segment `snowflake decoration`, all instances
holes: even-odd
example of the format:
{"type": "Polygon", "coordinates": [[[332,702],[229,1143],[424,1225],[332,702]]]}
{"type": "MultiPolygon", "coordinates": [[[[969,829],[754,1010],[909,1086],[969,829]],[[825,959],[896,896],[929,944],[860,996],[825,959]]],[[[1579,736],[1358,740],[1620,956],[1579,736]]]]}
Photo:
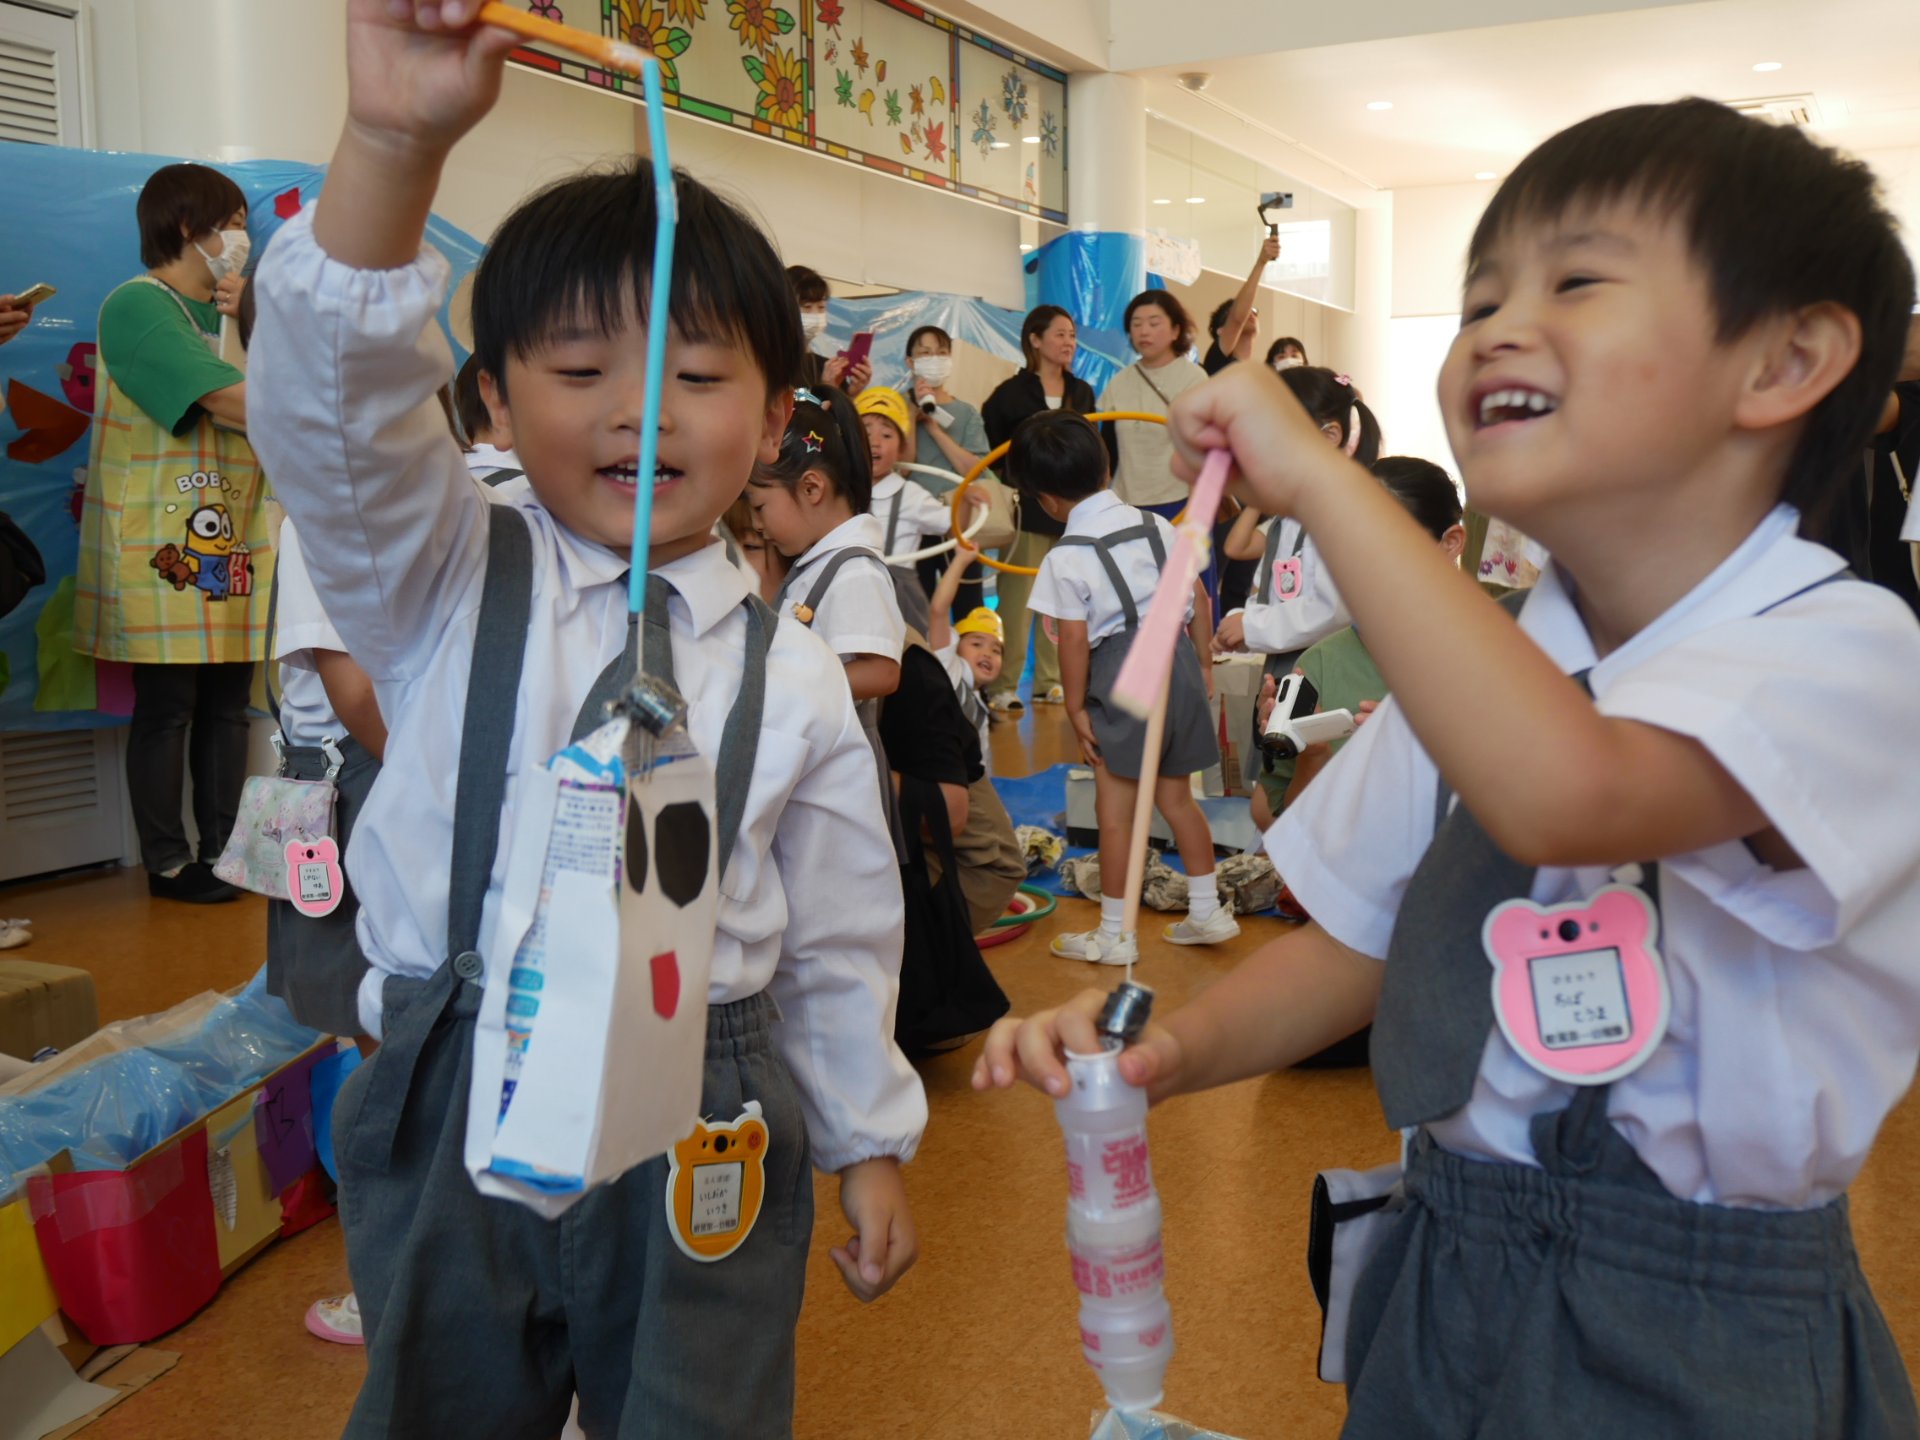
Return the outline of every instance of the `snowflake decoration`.
{"type": "Polygon", "coordinates": [[[997,121],[989,101],[983,98],[973,116],[974,128],[972,136],[972,143],[977,146],[983,159],[989,155],[995,136],[997,121]]]}
{"type": "Polygon", "coordinates": [[[1052,157],[1058,154],[1060,146],[1060,131],[1058,119],[1051,111],[1043,111],[1040,122],[1040,138],[1042,150],[1045,156],[1052,157]]]}
{"type": "Polygon", "coordinates": [[[1024,120],[1028,112],[1028,86],[1018,70],[1010,68],[1003,78],[1002,108],[1016,126],[1024,120]]]}

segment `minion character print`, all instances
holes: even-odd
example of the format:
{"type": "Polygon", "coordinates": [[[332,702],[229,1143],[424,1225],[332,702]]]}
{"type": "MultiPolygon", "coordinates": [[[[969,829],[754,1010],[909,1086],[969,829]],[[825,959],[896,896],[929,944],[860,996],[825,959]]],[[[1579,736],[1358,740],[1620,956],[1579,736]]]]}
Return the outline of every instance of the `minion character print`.
{"type": "Polygon", "coordinates": [[[236,542],[232,518],[224,503],[199,505],[188,517],[185,540],[175,556],[166,556],[173,547],[164,547],[154,563],[163,580],[171,582],[176,590],[183,590],[190,584],[212,602],[251,594],[248,548],[236,542]]]}

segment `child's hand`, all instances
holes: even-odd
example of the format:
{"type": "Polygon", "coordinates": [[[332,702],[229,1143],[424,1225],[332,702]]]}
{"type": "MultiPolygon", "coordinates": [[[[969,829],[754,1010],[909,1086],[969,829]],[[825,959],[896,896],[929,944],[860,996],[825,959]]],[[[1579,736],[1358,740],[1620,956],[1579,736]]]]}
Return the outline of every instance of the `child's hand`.
{"type": "Polygon", "coordinates": [[[1244,615],[1237,611],[1222,618],[1213,632],[1213,647],[1217,653],[1244,652],[1246,648],[1244,632],[1244,615]]]}
{"type": "Polygon", "coordinates": [[[1378,708],[1379,702],[1369,700],[1360,702],[1353,712],[1356,732],[1378,708]]]}
{"type": "Polygon", "coordinates": [[[850,1291],[863,1302],[872,1302],[889,1289],[917,1259],[917,1239],[898,1162],[890,1157],[878,1157],[853,1164],[840,1172],[842,1210],[857,1232],[844,1246],[833,1248],[830,1253],[850,1291]]]}
{"type": "MultiPolygon", "coordinates": [[[[975,1091],[1009,1088],[1018,1078],[1056,1098],[1066,1095],[1069,1082],[1061,1054],[1067,1049],[1083,1054],[1098,1053],[1102,1044],[1094,1025],[1107,997],[1104,991],[1088,988],[1061,1007],[1026,1018],[1005,1017],[991,1028],[970,1080],[975,1091]]],[[[1163,1100],[1177,1089],[1185,1058],[1178,1039],[1161,1025],[1149,1024],[1136,1043],[1121,1053],[1118,1063],[1120,1074],[1130,1084],[1147,1089],[1151,1101],[1163,1100]]]]}
{"type": "Polygon", "coordinates": [[[1277,679],[1268,675],[1263,681],[1256,699],[1256,732],[1264,734],[1268,721],[1277,698],[1277,679]]]}
{"type": "Polygon", "coordinates": [[[521,41],[510,31],[473,23],[482,0],[350,0],[348,33],[349,125],[373,140],[431,155],[443,154],[491,109],[499,94],[505,57],[521,41]]]}
{"type": "Polygon", "coordinates": [[[1275,372],[1263,365],[1236,365],[1176,398],[1169,415],[1169,426],[1176,448],[1173,472],[1191,484],[1207,452],[1224,446],[1232,451],[1242,493],[1265,514],[1296,515],[1301,495],[1323,480],[1339,480],[1354,463],[1329,442],[1275,372]]]}
{"type": "Polygon", "coordinates": [[[1097,768],[1103,763],[1100,748],[1091,726],[1090,719],[1084,710],[1069,710],[1069,718],[1079,742],[1082,754],[1087,764],[1097,768]]]}

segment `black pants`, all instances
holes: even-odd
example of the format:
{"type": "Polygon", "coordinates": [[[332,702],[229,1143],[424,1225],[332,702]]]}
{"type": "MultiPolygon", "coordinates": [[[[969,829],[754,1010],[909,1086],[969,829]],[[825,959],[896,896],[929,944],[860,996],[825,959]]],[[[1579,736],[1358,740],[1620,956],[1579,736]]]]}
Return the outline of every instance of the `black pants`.
{"type": "Polygon", "coordinates": [[[209,864],[217,860],[235,823],[247,769],[249,701],[254,667],[251,662],[190,665],[137,664],[132,667],[135,699],[128,741],[127,782],[144,865],[150,873],[164,873],[196,859],[185,832],[182,808],[183,790],[190,765],[200,859],[209,864]]]}

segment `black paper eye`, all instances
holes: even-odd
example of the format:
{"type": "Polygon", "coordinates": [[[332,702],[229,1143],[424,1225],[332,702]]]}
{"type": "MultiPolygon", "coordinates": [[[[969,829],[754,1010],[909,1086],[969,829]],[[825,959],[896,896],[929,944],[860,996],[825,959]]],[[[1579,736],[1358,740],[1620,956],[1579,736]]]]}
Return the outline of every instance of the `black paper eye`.
{"type": "Polygon", "coordinates": [[[648,847],[642,810],[639,805],[629,800],[627,808],[625,877],[628,885],[636,894],[645,891],[648,875],[648,847]]]}
{"type": "Polygon", "coordinates": [[[682,802],[663,807],[656,821],[657,879],[662,892],[678,907],[684,908],[700,896],[707,883],[711,829],[705,809],[696,802],[682,802]]]}

